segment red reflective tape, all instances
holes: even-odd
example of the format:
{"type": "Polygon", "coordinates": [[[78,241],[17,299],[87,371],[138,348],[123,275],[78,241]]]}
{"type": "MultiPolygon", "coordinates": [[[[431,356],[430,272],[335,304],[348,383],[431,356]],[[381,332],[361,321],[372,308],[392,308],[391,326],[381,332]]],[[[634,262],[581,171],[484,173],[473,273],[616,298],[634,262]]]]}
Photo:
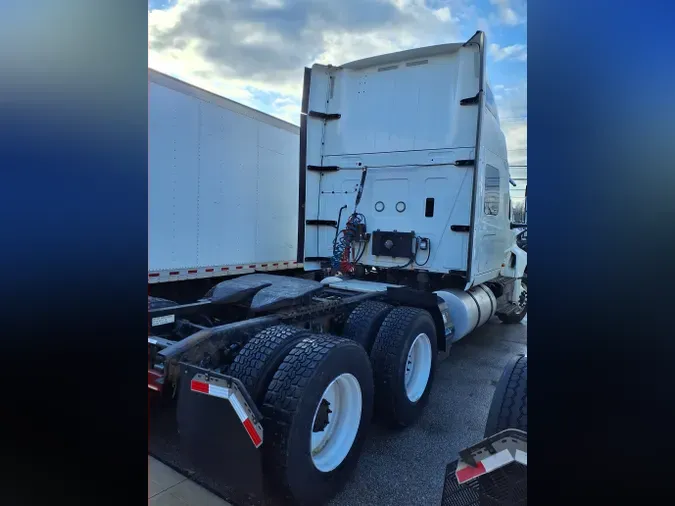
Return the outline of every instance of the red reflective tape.
{"type": "Polygon", "coordinates": [[[457,479],[460,484],[486,473],[486,470],[482,462],[478,462],[477,466],[475,467],[468,466],[456,472],[457,479]]]}
{"type": "Polygon", "coordinates": [[[296,261],[291,262],[294,264],[295,264],[299,263],[296,261]]]}
{"type": "Polygon", "coordinates": [[[242,266],[237,266],[236,269],[241,269],[244,267],[242,266]]]}
{"type": "Polygon", "coordinates": [[[280,264],[276,263],[271,264],[274,266],[278,266],[280,264]]]}
{"type": "Polygon", "coordinates": [[[163,374],[153,370],[148,370],[148,378],[147,376],[148,384],[148,388],[152,389],[152,390],[160,392],[162,388],[162,384],[158,382],[163,378],[163,374]]]}
{"type": "Polygon", "coordinates": [[[172,272],[168,273],[171,275],[179,275],[179,271],[174,271],[172,272]]]}
{"type": "Polygon", "coordinates": [[[148,274],[148,277],[158,277],[159,275],[159,273],[152,273],[148,274]]]}
{"type": "Polygon", "coordinates": [[[269,265],[267,264],[261,264],[261,267],[266,267],[269,265]]]}
{"type": "Polygon", "coordinates": [[[221,267],[221,271],[225,271],[229,270],[229,267],[221,267]]]}
{"type": "Polygon", "coordinates": [[[288,265],[290,263],[288,262],[284,262],[284,265],[288,265]]]}
{"type": "Polygon", "coordinates": [[[248,417],[243,423],[244,426],[254,445],[257,449],[261,445],[262,441],[261,437],[257,432],[253,424],[248,417]]]}
{"type": "Polygon", "coordinates": [[[191,383],[191,390],[194,391],[208,394],[209,392],[209,387],[208,383],[201,382],[196,380],[192,380],[191,383]]]}
{"type": "Polygon", "coordinates": [[[249,268],[254,268],[257,266],[253,265],[249,265],[249,268]]]}
{"type": "Polygon", "coordinates": [[[194,274],[198,272],[198,270],[196,269],[192,269],[194,270],[188,270],[188,274],[194,274]]]}
{"type": "Polygon", "coordinates": [[[207,272],[212,272],[215,270],[212,268],[208,268],[204,270],[207,272]]]}

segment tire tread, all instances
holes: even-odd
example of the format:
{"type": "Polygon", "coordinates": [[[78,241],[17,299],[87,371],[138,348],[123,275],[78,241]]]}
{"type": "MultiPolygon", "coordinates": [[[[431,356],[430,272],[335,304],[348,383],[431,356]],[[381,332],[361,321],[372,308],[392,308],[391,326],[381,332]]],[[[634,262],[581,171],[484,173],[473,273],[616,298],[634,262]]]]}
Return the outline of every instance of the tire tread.
{"type": "MultiPolygon", "coordinates": [[[[488,427],[486,433],[491,432],[496,433],[509,428],[514,428],[527,432],[527,357],[523,356],[518,359],[513,368],[507,382],[503,397],[501,401],[496,421],[496,428],[492,428],[488,427]]],[[[500,402],[498,398],[492,402],[500,402]]]]}
{"type": "Polygon", "coordinates": [[[260,382],[269,382],[274,371],[270,371],[270,367],[276,361],[280,361],[284,358],[277,355],[286,346],[308,334],[307,330],[287,325],[277,325],[261,330],[243,346],[230,366],[228,373],[238,378],[244,385],[257,403],[262,401],[268,385],[260,382]]]}
{"type": "MultiPolygon", "coordinates": [[[[373,368],[375,387],[375,409],[378,416],[396,425],[402,425],[398,421],[403,419],[397,407],[396,391],[398,380],[398,369],[400,354],[408,352],[402,348],[408,336],[408,330],[415,320],[421,317],[428,317],[433,329],[435,327],[431,315],[423,309],[400,306],[393,309],[385,318],[375,341],[370,355],[373,368]]],[[[428,392],[417,402],[421,407],[426,403],[428,396],[428,392]]],[[[432,367],[429,385],[433,380],[435,361],[432,367]]],[[[436,336],[431,335],[430,339],[435,342],[436,336]]],[[[433,354],[435,355],[437,347],[433,346],[433,354]]]]}
{"type": "Polygon", "coordinates": [[[342,336],[355,341],[363,345],[367,352],[371,351],[375,339],[383,321],[393,308],[390,304],[379,301],[365,301],[357,306],[350,314],[345,324],[342,336]]]}
{"type": "Polygon", "coordinates": [[[263,421],[265,432],[268,436],[264,447],[266,468],[274,484],[282,493],[288,502],[296,499],[285,477],[291,463],[289,459],[289,443],[291,430],[299,411],[299,407],[306,388],[313,380],[323,360],[333,351],[338,348],[351,347],[358,349],[360,353],[365,353],[360,345],[348,339],[327,335],[310,335],[298,342],[281,363],[268,387],[262,407],[263,421]]]}

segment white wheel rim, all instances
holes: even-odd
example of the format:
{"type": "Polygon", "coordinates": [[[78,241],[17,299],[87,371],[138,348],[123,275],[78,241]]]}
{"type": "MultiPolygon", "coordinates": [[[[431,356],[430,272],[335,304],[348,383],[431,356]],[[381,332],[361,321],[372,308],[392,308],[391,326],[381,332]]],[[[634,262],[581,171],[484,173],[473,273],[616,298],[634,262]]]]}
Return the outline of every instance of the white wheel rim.
{"type": "Polygon", "coordinates": [[[427,386],[431,371],[432,357],[432,349],[430,339],[426,333],[421,333],[416,337],[411,346],[407,358],[404,379],[404,383],[407,397],[412,402],[417,402],[422,396],[427,386]]]}
{"type": "Polygon", "coordinates": [[[362,392],[358,380],[351,374],[345,373],[334,379],[325,390],[315,412],[311,430],[310,448],[312,460],[316,468],[322,472],[330,472],[339,466],[347,456],[356,438],[361,420],[362,408],[362,392]],[[328,405],[327,421],[326,417],[326,405],[324,400],[328,405]],[[315,432],[315,429],[320,429],[324,429],[315,432]]]}

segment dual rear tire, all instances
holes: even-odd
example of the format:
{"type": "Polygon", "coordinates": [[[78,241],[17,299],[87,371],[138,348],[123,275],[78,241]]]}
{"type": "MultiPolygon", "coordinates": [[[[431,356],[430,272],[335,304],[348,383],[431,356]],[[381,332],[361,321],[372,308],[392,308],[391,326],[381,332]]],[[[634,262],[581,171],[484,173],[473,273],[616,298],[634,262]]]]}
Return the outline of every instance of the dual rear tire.
{"type": "Polygon", "coordinates": [[[396,307],[380,301],[366,301],[355,308],[348,318],[342,336],[360,343],[369,354],[373,370],[375,389],[375,412],[378,419],[387,425],[402,427],[410,425],[418,418],[427,403],[433,380],[436,363],[437,347],[436,329],[431,313],[422,309],[402,306],[396,307]]]}
{"type": "Polygon", "coordinates": [[[370,353],[375,385],[376,416],[387,425],[402,427],[412,424],[420,415],[428,401],[433,382],[437,358],[437,342],[435,325],[430,313],[422,309],[402,306],[392,309],[382,323],[370,353]]]}
{"type": "Polygon", "coordinates": [[[264,443],[262,449],[265,472],[276,495],[294,504],[309,505],[324,503],[339,490],[355,468],[373,412],[374,392],[372,368],[367,354],[361,345],[353,341],[328,335],[316,335],[294,327],[280,325],[263,330],[247,343],[236,358],[229,373],[241,380],[255,399],[263,415],[264,443]]]}
{"type": "Polygon", "coordinates": [[[417,419],[427,403],[436,365],[437,345],[434,321],[426,310],[408,307],[396,307],[380,302],[368,301],[355,309],[346,322],[343,337],[313,334],[305,330],[285,325],[270,327],[258,333],[241,350],[230,367],[229,373],[243,383],[263,415],[264,443],[262,448],[265,471],[275,494],[295,504],[310,505],[326,502],[343,486],[356,466],[373,413],[387,425],[400,427],[409,425],[417,419]]]}

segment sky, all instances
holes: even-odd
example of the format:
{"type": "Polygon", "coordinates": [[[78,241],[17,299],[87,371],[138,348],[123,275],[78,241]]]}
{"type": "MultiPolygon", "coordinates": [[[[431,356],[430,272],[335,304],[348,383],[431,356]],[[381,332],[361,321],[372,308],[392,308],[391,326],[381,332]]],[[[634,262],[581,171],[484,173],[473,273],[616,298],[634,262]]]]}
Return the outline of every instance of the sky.
{"type": "Polygon", "coordinates": [[[338,65],[370,56],[442,43],[467,41],[477,30],[485,31],[488,44],[487,74],[497,101],[509,152],[510,165],[527,165],[527,0],[166,0],[148,0],[149,67],[298,125],[304,67],[317,63],[338,65]]]}

